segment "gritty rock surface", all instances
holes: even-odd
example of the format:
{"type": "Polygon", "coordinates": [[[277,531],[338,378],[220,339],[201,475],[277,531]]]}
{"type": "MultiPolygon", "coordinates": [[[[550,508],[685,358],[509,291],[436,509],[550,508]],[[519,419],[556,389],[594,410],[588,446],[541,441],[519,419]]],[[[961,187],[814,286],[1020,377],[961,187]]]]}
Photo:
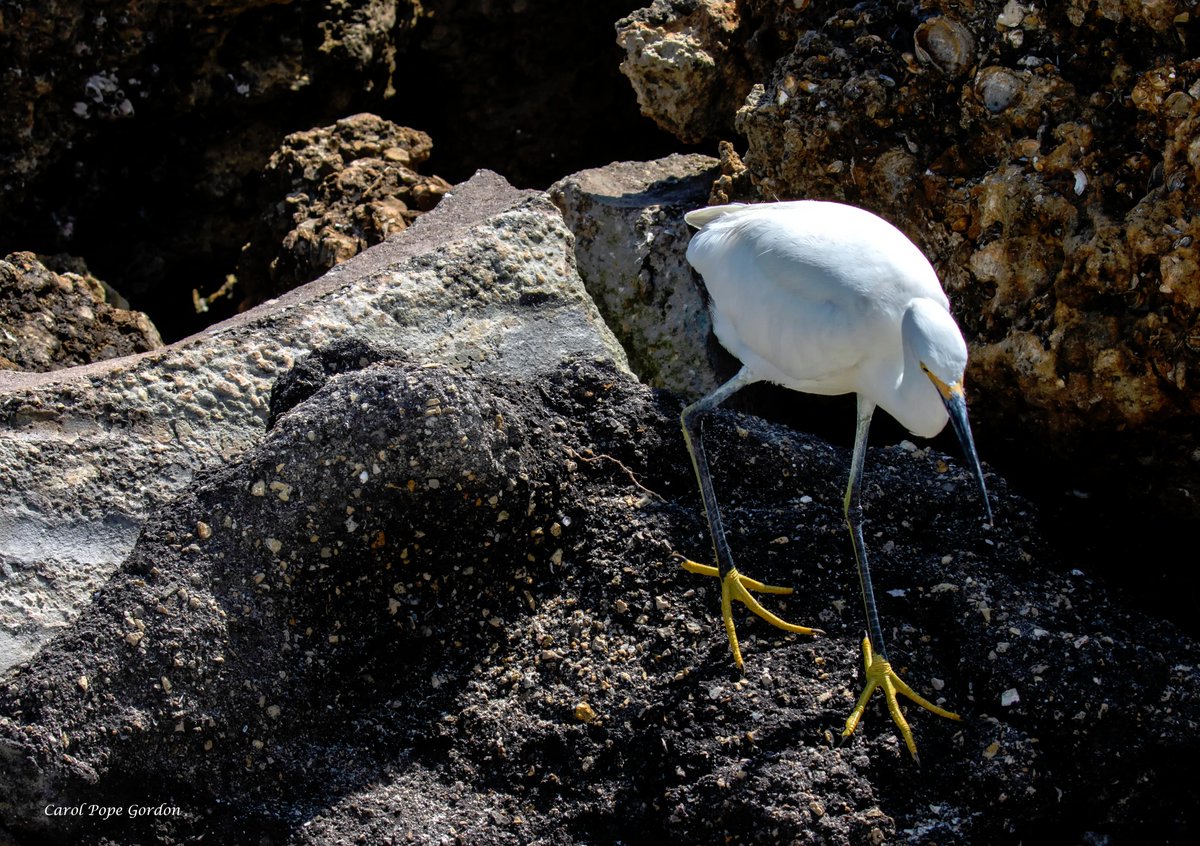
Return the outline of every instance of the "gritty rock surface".
{"type": "Polygon", "coordinates": [[[117,294],[87,272],[53,272],[32,253],[12,253],[0,262],[0,369],[31,371],[48,371],[155,349],[163,345],[158,333],[146,314],[130,310],[117,294]]]}
{"type": "Polygon", "coordinates": [[[251,306],[317,278],[327,270],[405,228],[422,213],[431,210],[451,187],[443,178],[418,174],[417,170],[429,157],[433,143],[428,135],[367,113],[342,119],[330,126],[287,135],[280,150],[273,154],[264,173],[263,197],[269,197],[264,215],[243,254],[236,276],[245,301],[251,306]]]}
{"type": "Polygon", "coordinates": [[[413,361],[442,363],[469,372],[537,373],[572,352],[589,351],[624,363],[624,356],[591,303],[576,274],[570,234],[556,209],[539,194],[517,191],[494,174],[480,173],[401,235],[346,263],[316,282],[192,338],[140,357],[49,374],[0,374],[0,478],[4,479],[6,502],[0,513],[0,662],[5,667],[26,658],[57,629],[62,627],[127,554],[148,514],[173,497],[204,467],[229,461],[263,436],[272,382],[312,348],[339,339],[362,339],[403,348],[413,361]]]}
{"type": "Polygon", "coordinates": [[[675,842],[1000,844],[1049,838],[1062,842],[1194,842],[1196,783],[1179,775],[1197,755],[1200,682],[1191,659],[1197,645],[1169,626],[1126,611],[1083,573],[1062,568],[1030,527],[1032,514],[994,478],[996,528],[982,529],[969,473],[933,452],[902,447],[871,452],[864,496],[881,606],[894,664],[916,687],[964,714],[960,724],[910,709],[925,766],[913,766],[878,703],[848,742],[837,737],[860,684],[860,610],[839,501],[849,454],[756,419],[720,411],[706,431],[736,555],[748,573],[801,588],[770,605],[827,633],[816,639],[782,633],[736,610],[748,663],[744,678],[731,669],[714,581],[681,571],[674,552],[703,557],[709,541],[677,424],[680,399],[639,386],[609,364],[579,358],[530,379],[415,366],[372,353],[358,370],[344,349],[318,354],[297,394],[283,378],[274,428],[237,459],[204,471],[147,525],[133,552],[70,629],[0,683],[0,820],[15,836],[35,842],[483,843],[675,842]],[[174,816],[47,818],[46,804],[178,808],[174,816]]]}
{"type": "Polygon", "coordinates": [[[722,355],[711,338],[711,325],[702,288],[684,256],[691,232],[682,218],[687,211],[704,206],[718,161],[701,155],[677,155],[650,162],[623,162],[574,174],[551,186],[549,193],[575,235],[575,254],[581,276],[589,292],[626,351],[632,369],[646,383],[699,397],[717,385],[712,359],[722,355]]]}

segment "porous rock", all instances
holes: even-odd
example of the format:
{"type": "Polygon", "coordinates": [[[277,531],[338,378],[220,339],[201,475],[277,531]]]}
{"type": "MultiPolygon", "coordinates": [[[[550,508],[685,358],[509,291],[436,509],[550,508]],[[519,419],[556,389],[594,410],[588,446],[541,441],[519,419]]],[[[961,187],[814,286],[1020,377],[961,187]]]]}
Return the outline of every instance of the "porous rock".
{"type": "Polygon", "coordinates": [[[5,506],[0,513],[0,666],[25,660],[57,628],[61,628],[129,552],[147,515],[177,494],[199,469],[232,459],[263,436],[272,381],[314,347],[338,339],[366,339],[403,348],[413,361],[446,363],[458,369],[482,372],[536,373],[570,352],[591,351],[624,363],[624,356],[591,303],[576,274],[570,236],[557,209],[537,193],[517,191],[495,175],[483,172],[456,188],[452,198],[398,236],[335,268],[320,280],[176,344],[143,355],[46,374],[0,373],[0,479],[4,480],[5,506]]]}
{"type": "Polygon", "coordinates": [[[656,0],[652,6],[637,11],[616,23],[617,41],[627,54],[619,67],[632,84],[643,113],[665,130],[690,143],[704,141],[731,127],[732,115],[750,89],[753,80],[737,38],[742,21],[740,4],[727,0],[656,0]]]}
{"type": "Polygon", "coordinates": [[[677,424],[680,399],[642,387],[608,363],[581,356],[535,375],[465,373],[447,365],[420,366],[364,349],[361,369],[341,349],[317,354],[298,393],[283,379],[275,427],[239,458],[204,471],[147,524],[133,552],[72,626],[0,685],[0,820],[19,837],[76,842],[467,842],[484,844],[610,842],[863,843],[898,839],[993,845],[1031,839],[1191,842],[1197,825],[1194,781],[1177,776],[1199,751],[1200,683],[1188,659],[1197,645],[1167,625],[1127,612],[1084,575],[1061,570],[1029,527],[1027,507],[994,478],[996,529],[983,530],[969,472],[931,451],[896,448],[871,452],[865,496],[882,613],[897,669],[966,717],[960,724],[909,708],[926,766],[914,766],[878,704],[850,741],[836,738],[860,682],[860,616],[839,501],[848,453],[750,417],[717,412],[706,432],[737,556],[754,576],[801,586],[792,598],[768,597],[787,616],[825,629],[820,639],[784,634],[737,610],[748,674],[732,671],[715,582],[680,570],[673,551],[703,557],[709,541],[677,424]],[[80,805],[164,810],[171,816],[49,817],[44,809],[80,805]]]}
{"type": "Polygon", "coordinates": [[[585,286],[627,353],[632,370],[646,383],[699,397],[717,387],[715,359],[722,355],[713,338],[703,288],[684,256],[691,233],[684,221],[684,213],[704,205],[712,182],[717,176],[718,161],[695,154],[671,156],[651,162],[622,162],[573,174],[552,185],[548,192],[574,234],[577,265],[585,286]]]}
{"type": "Polygon", "coordinates": [[[55,273],[32,253],[18,252],[0,260],[0,369],[43,371],[58,369],[150,350],[162,346],[162,339],[146,314],[130,310],[121,296],[90,274],[85,267],[55,273]]]}
{"type": "Polygon", "coordinates": [[[329,269],[407,227],[422,213],[431,210],[451,186],[438,176],[423,176],[416,171],[429,157],[433,143],[426,133],[401,126],[371,114],[359,114],[339,120],[334,125],[290,134],[271,157],[264,172],[262,193],[265,211],[243,252],[236,276],[245,304],[254,305],[314,279],[329,269]]]}

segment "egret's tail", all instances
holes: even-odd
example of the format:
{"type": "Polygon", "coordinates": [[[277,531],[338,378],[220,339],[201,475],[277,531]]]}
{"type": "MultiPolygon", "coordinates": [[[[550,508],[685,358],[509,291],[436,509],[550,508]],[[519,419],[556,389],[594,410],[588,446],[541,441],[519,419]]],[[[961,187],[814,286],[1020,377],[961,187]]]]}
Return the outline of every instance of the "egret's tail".
{"type": "Polygon", "coordinates": [[[729,213],[745,208],[748,204],[738,203],[707,207],[694,210],[685,214],[686,223],[698,229],[712,221],[729,213]]]}

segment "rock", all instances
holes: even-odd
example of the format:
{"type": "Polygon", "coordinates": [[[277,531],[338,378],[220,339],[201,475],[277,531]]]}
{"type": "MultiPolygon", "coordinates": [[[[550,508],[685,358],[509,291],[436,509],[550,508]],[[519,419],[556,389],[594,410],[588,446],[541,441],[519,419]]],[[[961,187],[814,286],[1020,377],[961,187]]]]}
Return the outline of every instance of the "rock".
{"type": "Polygon", "coordinates": [[[48,371],[150,350],[163,346],[158,333],[146,314],[129,310],[119,295],[81,267],[79,272],[68,271],[57,273],[49,269],[32,253],[19,251],[0,261],[0,370],[48,371]]]}
{"type": "MultiPolygon", "coordinates": [[[[971,4],[752,3],[760,19],[745,19],[728,48],[767,68],[737,113],[736,124],[746,141],[745,163],[761,197],[838,199],[869,208],[900,226],[934,260],[971,346],[972,411],[984,455],[1067,513],[1090,547],[1080,555],[1109,557],[1115,578],[1129,572],[1128,557],[1146,555],[1145,538],[1188,538],[1200,523],[1200,443],[1197,439],[1200,298],[1197,285],[1200,188],[1194,151],[1200,137],[1200,67],[1185,44],[1194,19],[1185,2],[1032,5],[996,0],[971,4]]],[[[663,39],[693,21],[698,3],[650,5],[663,39]]],[[[736,63],[725,76],[726,88],[743,87],[743,67],[736,63]]],[[[1191,583],[1153,587],[1158,594],[1195,592],[1191,583]]],[[[1169,563],[1173,539],[1149,556],[1169,563]]]]}
{"type": "Polygon", "coordinates": [[[265,212],[244,252],[236,274],[247,305],[254,305],[317,278],[327,270],[410,225],[418,215],[433,208],[451,186],[443,178],[418,174],[416,169],[428,159],[433,145],[428,135],[367,113],[339,120],[335,125],[288,135],[279,151],[273,154],[264,173],[265,212]]]}
{"type": "Polygon", "coordinates": [[[653,119],[662,128],[689,144],[704,141],[731,129],[731,116],[749,91],[752,81],[749,68],[740,60],[739,27],[742,23],[737,3],[732,0],[659,0],[616,23],[617,41],[627,53],[620,70],[631,82],[643,114],[653,119]]]}
{"type": "Polygon", "coordinates": [[[398,236],[341,265],[317,281],[193,337],[135,359],[124,358],[50,374],[0,373],[0,478],[5,479],[6,502],[0,516],[0,664],[7,666],[25,659],[57,629],[65,625],[128,553],[149,513],[177,495],[201,469],[230,461],[263,437],[273,380],[316,346],[353,338],[403,349],[412,362],[444,363],[467,372],[521,374],[538,373],[571,353],[585,351],[624,363],[624,356],[591,303],[575,272],[570,235],[556,209],[537,193],[516,191],[496,175],[482,172],[455,189],[441,205],[398,236]]]}
{"type": "Polygon", "coordinates": [[[900,672],[966,716],[960,724],[909,709],[926,766],[915,768],[878,703],[851,740],[836,738],[860,683],[860,607],[840,506],[848,453],[757,419],[719,411],[706,432],[736,551],[758,577],[803,588],[769,603],[790,618],[820,625],[827,633],[816,640],[783,633],[737,611],[748,673],[731,668],[715,582],[681,571],[672,552],[703,556],[709,541],[677,422],[681,399],[646,388],[588,352],[536,372],[423,364],[360,348],[366,365],[355,369],[344,351],[315,353],[298,392],[282,377],[276,425],[238,457],[203,470],[148,522],[130,556],[67,630],[0,684],[0,819],[22,840],[164,843],[200,838],[208,842],[641,842],[853,843],[924,839],[950,844],[1006,844],[1058,832],[1064,841],[1194,841],[1197,787],[1178,772],[1199,753],[1200,678],[1190,660],[1198,645],[1169,626],[1125,610],[1084,574],[1065,570],[1030,528],[1034,515],[995,478],[996,529],[982,530],[969,472],[930,450],[872,450],[864,492],[882,611],[900,672]],[[52,817],[44,809],[83,803],[157,815],[52,817]]]}
{"type": "Polygon", "coordinates": [[[645,383],[699,397],[717,386],[717,361],[725,358],[713,338],[702,286],[684,258],[690,232],[682,217],[689,210],[703,206],[717,172],[715,159],[698,155],[675,155],[651,162],[623,162],[574,174],[552,185],[548,192],[575,235],[575,257],[584,284],[626,351],[631,367],[645,383]]]}

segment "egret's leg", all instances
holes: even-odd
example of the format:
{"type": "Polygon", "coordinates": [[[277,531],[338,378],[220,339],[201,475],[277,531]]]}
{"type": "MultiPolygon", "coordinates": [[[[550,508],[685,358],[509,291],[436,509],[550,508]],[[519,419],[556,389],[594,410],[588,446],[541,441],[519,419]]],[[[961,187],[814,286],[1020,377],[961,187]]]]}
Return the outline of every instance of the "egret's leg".
{"type": "Polygon", "coordinates": [[[863,536],[860,491],[864,467],[869,428],[875,404],[860,395],[858,399],[858,417],[849,480],[844,500],[844,511],[851,534],[868,624],[868,635],[862,642],[866,680],[863,691],[847,721],[843,736],[848,738],[855,730],[875,689],[883,690],[888,709],[914,760],[919,760],[911,729],[901,711],[897,699],[898,692],[932,713],[958,721],[960,716],[935,705],[914,692],[893,670],[887,658],[863,536]]]}
{"type": "Polygon", "coordinates": [[[869,430],[875,404],[859,395],[857,423],[848,483],[844,498],[844,513],[851,535],[853,550],[855,555],[868,626],[868,636],[874,643],[875,655],[883,661],[887,659],[868,561],[862,527],[861,484],[864,469],[869,430]]]}
{"type": "Polygon", "coordinates": [[[761,618],[782,629],[798,633],[816,634],[819,630],[787,623],[761,606],[750,591],[778,594],[792,593],[790,588],[770,586],[741,575],[734,566],[724,531],[721,517],[702,441],[702,416],[731,396],[738,390],[756,380],[747,367],[743,367],[733,378],[708,395],[684,409],[681,415],[682,430],[698,481],[705,511],[712,537],[716,564],[716,568],[685,560],[683,566],[691,572],[718,577],[721,583],[722,595],[722,616],[736,665],[742,669],[743,663],[731,611],[732,601],[740,601],[761,618]]]}

